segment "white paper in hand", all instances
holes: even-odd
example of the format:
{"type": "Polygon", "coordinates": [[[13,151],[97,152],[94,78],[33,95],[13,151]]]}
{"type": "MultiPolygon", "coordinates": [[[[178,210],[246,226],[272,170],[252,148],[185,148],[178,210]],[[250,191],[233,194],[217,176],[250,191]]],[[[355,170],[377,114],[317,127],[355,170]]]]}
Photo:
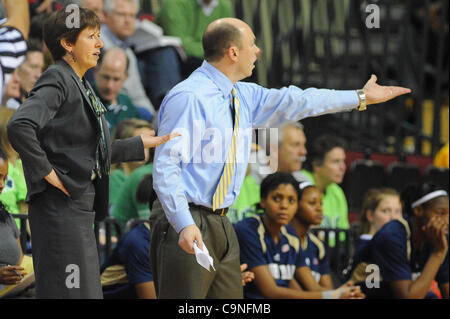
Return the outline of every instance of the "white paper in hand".
{"type": "Polygon", "coordinates": [[[207,270],[210,271],[210,266],[211,266],[215,272],[215,269],[213,263],[213,259],[209,254],[209,252],[204,242],[203,245],[203,250],[200,250],[198,246],[196,241],[194,241],[194,249],[196,257],[197,262],[203,267],[207,270]]]}

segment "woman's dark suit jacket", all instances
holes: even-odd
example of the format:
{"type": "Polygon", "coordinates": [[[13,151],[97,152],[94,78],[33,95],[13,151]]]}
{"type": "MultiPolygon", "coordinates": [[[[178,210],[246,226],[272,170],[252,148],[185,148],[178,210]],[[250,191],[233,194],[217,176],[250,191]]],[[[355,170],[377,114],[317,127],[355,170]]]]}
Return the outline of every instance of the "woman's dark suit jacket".
{"type": "MultiPolygon", "coordinates": [[[[21,157],[28,190],[27,201],[31,200],[33,196],[45,190],[49,185],[44,178],[54,169],[73,199],[80,198],[91,182],[92,171],[95,165],[95,156],[100,137],[100,126],[90,106],[90,102],[83,84],[70,66],[63,60],[58,60],[43,73],[30,93],[30,95],[14,114],[10,120],[7,128],[8,136],[12,145],[21,157]]],[[[105,120],[102,115],[103,124],[110,156],[111,163],[142,160],[145,156],[141,136],[111,142],[108,128],[105,120]]],[[[96,178],[94,183],[96,194],[94,208],[97,220],[102,220],[107,214],[109,197],[109,175],[101,178],[96,178]]],[[[87,81],[83,79],[93,94],[94,92],[87,81]]]]}

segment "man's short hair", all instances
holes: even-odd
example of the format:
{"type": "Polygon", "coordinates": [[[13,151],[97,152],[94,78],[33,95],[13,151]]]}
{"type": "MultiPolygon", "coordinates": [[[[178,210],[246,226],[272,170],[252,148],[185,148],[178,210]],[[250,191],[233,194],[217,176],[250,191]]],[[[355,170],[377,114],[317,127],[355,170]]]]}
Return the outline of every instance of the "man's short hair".
{"type": "Polygon", "coordinates": [[[211,30],[206,31],[203,36],[202,40],[204,53],[204,59],[209,62],[214,62],[220,60],[226,53],[226,51],[234,44],[241,48],[241,31],[236,27],[229,23],[224,22],[218,25],[211,30]]]}
{"type": "MultiPolygon", "coordinates": [[[[104,10],[106,13],[110,13],[115,10],[116,2],[117,0],[104,0],[104,10]]],[[[139,12],[140,8],[140,1],[138,0],[121,0],[127,2],[131,2],[135,4],[136,6],[136,12],[139,12]]]]}
{"type": "MultiPolygon", "coordinates": [[[[287,128],[295,128],[303,131],[304,127],[300,122],[288,121],[277,127],[278,131],[278,135],[277,133],[278,138],[276,141],[278,145],[278,148],[280,148],[282,144],[284,136],[284,133],[287,128]]],[[[268,153],[269,152],[271,144],[274,145],[275,141],[273,140],[273,136],[271,136],[270,131],[270,129],[266,129],[265,134],[265,145],[263,145],[263,149],[264,147],[268,153]]]]}
{"type": "Polygon", "coordinates": [[[312,170],[312,164],[318,165],[322,165],[325,158],[326,154],[336,147],[341,148],[345,150],[347,146],[345,141],[341,138],[337,137],[338,136],[328,134],[324,134],[315,139],[312,144],[308,148],[308,160],[306,164],[308,170],[312,170]]]}
{"type": "Polygon", "coordinates": [[[125,72],[128,73],[129,69],[130,60],[129,60],[128,56],[124,50],[118,47],[114,47],[103,51],[102,51],[97,64],[96,70],[100,70],[104,61],[104,58],[108,51],[109,52],[111,50],[122,50],[126,58],[126,67],[125,72]]]}

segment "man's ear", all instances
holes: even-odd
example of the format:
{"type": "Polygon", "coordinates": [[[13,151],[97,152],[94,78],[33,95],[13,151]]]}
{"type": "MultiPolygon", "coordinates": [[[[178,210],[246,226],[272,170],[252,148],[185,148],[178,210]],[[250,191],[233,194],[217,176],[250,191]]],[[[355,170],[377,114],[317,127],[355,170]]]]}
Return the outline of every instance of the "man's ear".
{"type": "Polygon", "coordinates": [[[239,56],[239,51],[237,47],[236,46],[232,46],[228,49],[227,53],[228,57],[234,62],[236,62],[239,56]]]}

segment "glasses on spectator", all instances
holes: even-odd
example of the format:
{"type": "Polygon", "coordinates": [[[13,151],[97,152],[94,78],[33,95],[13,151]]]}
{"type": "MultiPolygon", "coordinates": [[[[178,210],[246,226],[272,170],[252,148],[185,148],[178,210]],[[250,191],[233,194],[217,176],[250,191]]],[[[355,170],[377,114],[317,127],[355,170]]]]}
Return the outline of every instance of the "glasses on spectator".
{"type": "Polygon", "coordinates": [[[127,13],[115,11],[112,12],[119,17],[124,19],[127,18],[134,19],[136,18],[136,14],[127,13]]]}

